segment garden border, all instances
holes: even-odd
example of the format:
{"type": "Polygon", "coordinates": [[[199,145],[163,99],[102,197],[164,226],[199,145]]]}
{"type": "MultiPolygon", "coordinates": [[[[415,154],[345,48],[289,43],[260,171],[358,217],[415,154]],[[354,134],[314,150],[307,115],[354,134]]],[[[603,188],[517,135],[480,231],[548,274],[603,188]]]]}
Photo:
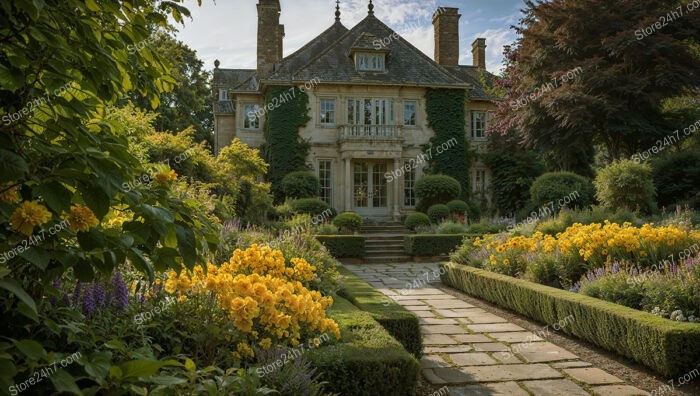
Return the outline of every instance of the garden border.
{"type": "Polygon", "coordinates": [[[634,360],[667,377],[681,375],[696,368],[700,358],[700,325],[688,323],[674,322],[651,314],[590,297],[475,268],[449,262],[440,264],[445,270],[441,277],[442,282],[446,285],[543,323],[555,323],[571,314],[576,319],[562,331],[634,360]]]}
{"type": "Polygon", "coordinates": [[[365,236],[359,235],[315,235],[316,239],[328,249],[333,257],[337,259],[346,258],[364,258],[366,254],[365,245],[365,236]]]}
{"type": "Polygon", "coordinates": [[[477,238],[482,234],[409,234],[404,237],[404,249],[406,254],[413,257],[427,257],[444,256],[448,255],[457,248],[462,245],[464,238],[469,237],[477,238]]]}

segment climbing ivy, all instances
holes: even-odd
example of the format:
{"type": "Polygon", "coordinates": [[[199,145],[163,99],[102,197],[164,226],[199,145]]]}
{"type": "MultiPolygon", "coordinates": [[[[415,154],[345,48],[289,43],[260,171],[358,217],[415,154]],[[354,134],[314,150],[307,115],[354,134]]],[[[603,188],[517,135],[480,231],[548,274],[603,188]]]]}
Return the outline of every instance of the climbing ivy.
{"type": "Polygon", "coordinates": [[[311,119],[308,115],[309,109],[309,99],[307,94],[301,91],[296,87],[287,87],[275,86],[268,89],[265,99],[265,120],[264,130],[266,143],[263,148],[265,159],[269,164],[268,178],[271,183],[271,189],[276,202],[281,202],[284,198],[281,186],[284,176],[292,172],[306,169],[305,162],[309,148],[309,144],[299,137],[299,130],[311,119]]]}
{"type": "Polygon", "coordinates": [[[423,147],[425,152],[431,153],[427,172],[448,175],[459,181],[462,188],[462,198],[467,199],[469,194],[468,183],[469,169],[472,155],[466,140],[465,110],[466,94],[464,90],[458,89],[428,89],[426,96],[426,108],[428,125],[432,128],[435,133],[429,144],[423,147]],[[438,155],[436,148],[444,144],[451,147],[438,155]],[[454,139],[455,144],[447,143],[454,139]]]}

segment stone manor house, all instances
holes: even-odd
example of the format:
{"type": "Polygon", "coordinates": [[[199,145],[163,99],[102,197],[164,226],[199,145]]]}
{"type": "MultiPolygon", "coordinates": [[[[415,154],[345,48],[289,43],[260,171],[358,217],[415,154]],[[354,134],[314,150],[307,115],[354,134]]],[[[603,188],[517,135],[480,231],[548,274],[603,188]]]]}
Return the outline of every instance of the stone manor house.
{"type": "MultiPolygon", "coordinates": [[[[283,58],[284,25],[280,25],[281,6],[279,0],[258,0],[257,69],[223,69],[217,60],[213,77],[216,153],[236,137],[252,147],[260,147],[264,142],[265,93],[268,86],[290,85],[307,87],[311,120],[298,132],[310,145],[307,165],[319,178],[322,186],[320,197],[339,211],[353,211],[367,218],[397,220],[415,208],[414,182],[422,175],[422,166],[415,167],[398,179],[386,175],[413,162],[421,155],[421,145],[427,144],[433,133],[426,123],[425,94],[430,87],[467,90],[466,121],[467,140],[476,151],[482,150],[486,139],[485,131],[492,98],[482,86],[480,73],[485,70],[486,39],[478,38],[472,43],[473,65],[459,65],[459,10],[455,8],[439,8],[432,17],[435,34],[434,61],[375,17],[371,0],[367,17],[350,30],[342,24],[338,6],[334,24],[293,54],[283,58]]],[[[473,198],[489,200],[490,171],[478,161],[468,169],[473,198]]]]}

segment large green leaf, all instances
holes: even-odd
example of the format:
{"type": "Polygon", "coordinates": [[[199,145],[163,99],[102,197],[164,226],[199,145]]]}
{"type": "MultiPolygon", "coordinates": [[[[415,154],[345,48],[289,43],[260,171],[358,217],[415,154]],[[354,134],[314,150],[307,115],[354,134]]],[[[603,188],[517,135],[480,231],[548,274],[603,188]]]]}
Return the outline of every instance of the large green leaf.
{"type": "Polygon", "coordinates": [[[28,171],[28,166],[25,160],[18,155],[8,150],[0,149],[0,183],[1,183],[23,179],[28,171]]]}
{"type": "Polygon", "coordinates": [[[13,344],[23,353],[28,357],[33,360],[37,361],[46,356],[47,354],[42,345],[35,341],[27,339],[16,341],[13,340],[13,344]]]}
{"type": "Polygon", "coordinates": [[[57,213],[61,213],[68,210],[71,202],[72,193],[60,183],[56,182],[47,182],[46,184],[40,185],[36,189],[50,209],[57,213]]]}
{"type": "Polygon", "coordinates": [[[0,280],[0,288],[4,289],[12,293],[28,306],[34,313],[38,315],[36,305],[33,299],[26,293],[22,287],[17,281],[8,279],[0,280]]]}
{"type": "Polygon", "coordinates": [[[20,256],[35,265],[42,270],[44,270],[47,268],[50,258],[50,254],[45,250],[39,247],[33,247],[26,250],[21,253],[20,256]]]}
{"type": "Polygon", "coordinates": [[[124,363],[120,365],[122,373],[122,379],[127,379],[133,377],[148,377],[157,373],[161,368],[172,364],[168,362],[155,361],[142,359],[140,360],[135,360],[124,363]]]}
{"type": "Polygon", "coordinates": [[[181,254],[186,267],[191,268],[196,264],[197,257],[196,244],[196,240],[193,231],[190,229],[177,224],[176,227],[176,232],[178,243],[178,250],[181,254]]]}
{"type": "Polygon", "coordinates": [[[58,370],[49,377],[55,388],[59,392],[65,392],[77,395],[83,395],[80,389],[75,382],[75,379],[65,370],[58,370]]]}

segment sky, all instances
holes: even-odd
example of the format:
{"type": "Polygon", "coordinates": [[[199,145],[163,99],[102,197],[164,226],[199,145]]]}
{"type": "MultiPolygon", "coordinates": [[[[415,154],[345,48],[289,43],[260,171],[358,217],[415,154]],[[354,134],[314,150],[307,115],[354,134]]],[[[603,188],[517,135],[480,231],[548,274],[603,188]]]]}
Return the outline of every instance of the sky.
{"type": "MultiPolygon", "coordinates": [[[[523,0],[374,0],[375,16],[432,58],[434,53],[434,34],[430,16],[439,6],[459,8],[462,15],[460,22],[460,64],[472,65],[471,44],[476,37],[485,37],[487,41],[487,70],[497,73],[501,70],[503,46],[513,42],[517,36],[511,28],[521,17],[520,11],[524,6],[523,0]]],[[[220,60],[222,68],[244,68],[254,69],[256,64],[257,0],[202,0],[202,6],[198,8],[196,0],[186,0],[186,5],[192,13],[193,20],[187,19],[184,27],[180,26],[177,38],[195,50],[207,69],[213,69],[215,59],[220,60]]],[[[281,0],[281,24],[285,24],[284,56],[291,54],[332,25],[335,20],[335,0],[281,0]]],[[[341,22],[350,29],[367,16],[369,0],[340,0],[341,22]]]]}

